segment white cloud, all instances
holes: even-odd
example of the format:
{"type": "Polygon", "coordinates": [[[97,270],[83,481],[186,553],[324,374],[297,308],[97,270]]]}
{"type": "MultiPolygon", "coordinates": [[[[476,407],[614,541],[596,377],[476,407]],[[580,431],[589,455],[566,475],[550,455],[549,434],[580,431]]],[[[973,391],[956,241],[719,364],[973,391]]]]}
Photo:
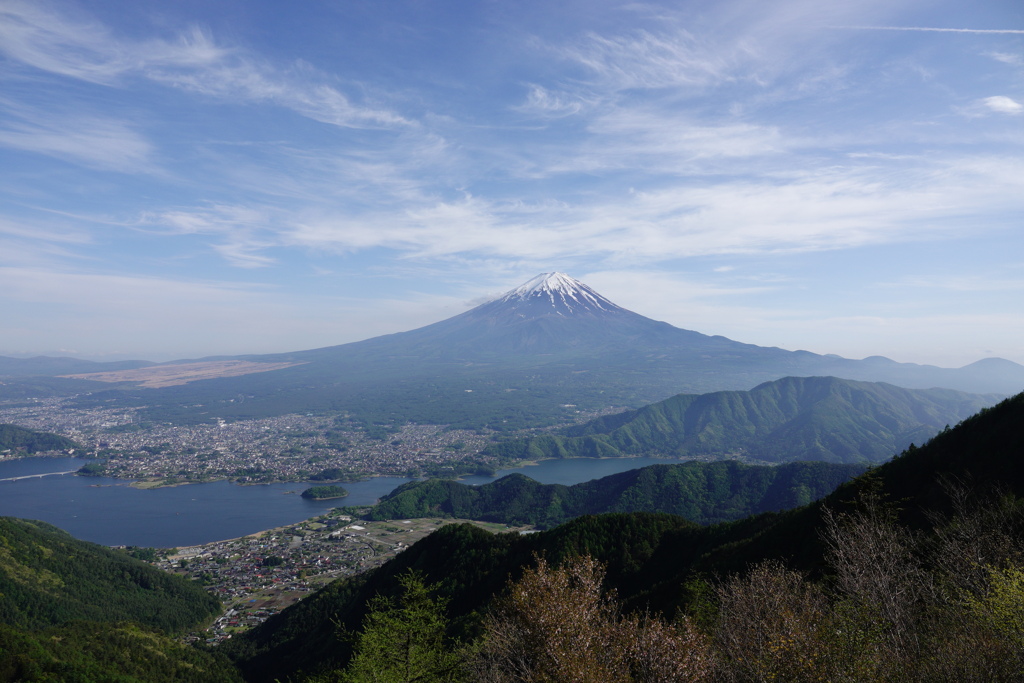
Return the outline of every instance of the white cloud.
{"type": "Polygon", "coordinates": [[[88,16],[57,11],[51,4],[40,0],[29,2],[6,0],[0,7],[0,50],[17,61],[44,71],[100,84],[115,85],[124,74],[154,65],[196,67],[216,62],[225,56],[226,50],[218,47],[197,27],[185,32],[173,41],[155,39],[142,42],[120,40],[105,26],[88,16]]]}
{"type": "Polygon", "coordinates": [[[530,84],[528,94],[525,102],[515,107],[516,110],[532,115],[541,117],[556,118],[571,116],[579,113],[585,106],[584,101],[577,96],[562,92],[556,92],[536,84],[530,84]]]}
{"type": "Polygon", "coordinates": [[[1024,105],[1007,96],[992,96],[983,99],[982,104],[989,109],[998,113],[1011,114],[1019,114],[1024,112],[1024,105]]]}
{"type": "Polygon", "coordinates": [[[150,142],[136,130],[135,126],[125,121],[81,112],[75,114],[44,111],[37,108],[18,107],[7,102],[0,102],[0,106],[16,119],[0,125],[0,146],[41,154],[99,169],[128,173],[146,172],[151,173],[157,171],[152,159],[154,150],[150,142]]]}
{"type": "Polygon", "coordinates": [[[1024,66],[1024,56],[1018,54],[997,52],[989,53],[989,54],[994,60],[1013,66],[1024,66]]]}
{"type": "Polygon", "coordinates": [[[211,36],[197,26],[180,32],[174,40],[156,39],[137,41],[120,38],[92,17],[59,12],[48,3],[7,0],[0,8],[0,50],[16,61],[43,71],[104,85],[119,86],[130,76],[140,76],[175,87],[231,101],[270,102],[317,121],[343,127],[389,127],[409,124],[404,118],[385,109],[354,104],[313,69],[300,63],[287,71],[263,63],[239,49],[230,49],[217,45],[211,36]]]}
{"type": "Polygon", "coordinates": [[[616,89],[655,88],[704,86],[735,78],[736,62],[749,60],[751,56],[739,47],[734,55],[710,47],[688,32],[681,30],[659,36],[645,30],[626,35],[610,36],[590,34],[584,42],[566,51],[565,55],[588,69],[603,83],[616,89]]]}

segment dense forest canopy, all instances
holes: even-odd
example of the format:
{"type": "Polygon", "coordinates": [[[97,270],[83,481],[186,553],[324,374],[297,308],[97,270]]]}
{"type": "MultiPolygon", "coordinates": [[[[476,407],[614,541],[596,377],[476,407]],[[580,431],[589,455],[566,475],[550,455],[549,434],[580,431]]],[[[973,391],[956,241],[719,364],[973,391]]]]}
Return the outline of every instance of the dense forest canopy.
{"type": "Polygon", "coordinates": [[[9,449],[16,454],[30,454],[49,451],[67,451],[80,447],[74,441],[58,435],[24,428],[9,424],[0,424],[0,453],[9,449]]]}
{"type": "Polygon", "coordinates": [[[865,466],[801,462],[778,466],[752,466],[733,461],[695,462],[649,466],[570,486],[541,484],[523,475],[514,474],[478,487],[447,480],[431,480],[404,484],[386,496],[366,514],[366,518],[377,520],[439,516],[551,527],[585,514],[643,511],[677,514],[700,524],[737,520],[750,515],[799,507],[830,493],[840,484],[865,471],[865,466]]]}

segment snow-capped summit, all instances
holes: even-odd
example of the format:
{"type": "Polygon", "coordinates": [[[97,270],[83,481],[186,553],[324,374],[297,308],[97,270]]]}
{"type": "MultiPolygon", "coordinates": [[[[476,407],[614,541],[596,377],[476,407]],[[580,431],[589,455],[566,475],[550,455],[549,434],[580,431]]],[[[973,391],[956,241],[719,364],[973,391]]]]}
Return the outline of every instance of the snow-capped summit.
{"type": "Polygon", "coordinates": [[[561,272],[542,273],[502,296],[495,302],[519,308],[523,303],[535,309],[538,304],[550,308],[551,312],[561,315],[577,315],[583,313],[610,312],[622,309],[583,283],[561,272]]]}

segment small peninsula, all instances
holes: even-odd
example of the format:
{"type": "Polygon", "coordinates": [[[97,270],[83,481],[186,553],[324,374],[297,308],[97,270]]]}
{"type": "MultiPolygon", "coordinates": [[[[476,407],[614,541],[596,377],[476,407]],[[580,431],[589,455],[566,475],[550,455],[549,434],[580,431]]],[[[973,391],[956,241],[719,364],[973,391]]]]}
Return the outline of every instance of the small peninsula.
{"type": "Polygon", "coordinates": [[[348,493],[347,489],[334,485],[322,485],[310,487],[300,495],[304,498],[315,500],[326,500],[346,497],[348,493]]]}

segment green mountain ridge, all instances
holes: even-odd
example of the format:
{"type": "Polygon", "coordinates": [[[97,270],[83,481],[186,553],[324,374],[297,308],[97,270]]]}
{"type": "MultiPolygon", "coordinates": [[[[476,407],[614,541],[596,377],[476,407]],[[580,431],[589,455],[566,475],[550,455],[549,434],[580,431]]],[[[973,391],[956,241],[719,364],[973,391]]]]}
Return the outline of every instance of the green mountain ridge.
{"type": "Polygon", "coordinates": [[[9,424],[0,424],[0,452],[10,450],[17,454],[30,454],[48,451],[66,451],[72,449],[81,448],[78,444],[70,439],[55,434],[37,431],[9,424]]]}
{"type": "Polygon", "coordinates": [[[228,683],[241,680],[238,671],[223,655],[205,653],[170,636],[201,625],[221,612],[220,602],[195,583],[164,572],[123,553],[75,538],[48,523],[0,516],[0,681],[159,683],[165,681],[187,681],[199,683],[228,683]]]}
{"type": "Polygon", "coordinates": [[[0,623],[19,628],[32,630],[82,620],[106,622],[130,621],[169,632],[179,632],[219,613],[220,602],[197,585],[149,566],[124,554],[96,544],[78,540],[61,530],[46,523],[9,517],[0,518],[0,623]]]}
{"type": "Polygon", "coordinates": [[[956,423],[999,400],[996,396],[975,395],[946,389],[909,390],[883,383],[862,382],[828,377],[789,377],[759,385],[750,391],[725,391],[699,395],[683,394],[631,411],[607,416],[548,435],[509,441],[489,447],[485,453],[511,460],[575,457],[610,457],[648,455],[679,457],[719,457],[738,455],[757,461],[772,462],[808,461],[877,463],[888,459],[914,443],[922,443],[946,426],[956,423]]]}
{"type": "Polygon", "coordinates": [[[702,525],[734,520],[754,514],[788,509],[807,504],[833,491],[838,485],[863,472],[866,466],[800,462],[777,466],[753,466],[731,461],[711,463],[697,462],[649,466],[570,486],[540,483],[523,475],[513,474],[480,486],[472,486],[448,480],[436,479],[405,484],[385,496],[365,517],[375,520],[444,516],[519,525],[528,524],[551,527],[586,514],[644,511],[675,514],[702,525]]]}

